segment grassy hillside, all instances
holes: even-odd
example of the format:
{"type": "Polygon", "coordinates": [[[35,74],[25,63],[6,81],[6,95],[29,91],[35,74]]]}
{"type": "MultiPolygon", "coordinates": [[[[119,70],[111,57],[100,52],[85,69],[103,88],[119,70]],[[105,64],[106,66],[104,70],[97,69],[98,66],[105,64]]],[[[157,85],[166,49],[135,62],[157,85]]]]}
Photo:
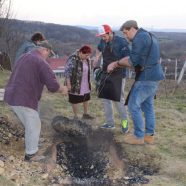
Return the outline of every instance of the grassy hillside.
{"type": "MultiPolygon", "coordinates": [[[[120,123],[117,112],[115,114],[116,124],[116,128],[113,132],[116,139],[121,145],[123,151],[128,160],[135,166],[146,167],[152,167],[153,170],[157,170],[153,176],[146,176],[150,181],[148,186],[186,186],[186,129],[185,125],[186,117],[186,87],[184,81],[173,96],[171,92],[173,86],[173,82],[167,81],[161,83],[157,98],[155,101],[155,107],[157,118],[157,123],[155,145],[151,145],[137,146],[127,145],[123,143],[123,135],[120,130],[120,123]]],[[[28,185],[47,185],[47,180],[42,178],[38,175],[32,175],[33,172],[39,169],[36,164],[27,166],[21,162],[21,166],[15,163],[23,156],[23,147],[13,146],[6,146],[0,143],[1,153],[5,153],[10,155],[14,154],[14,161],[10,162],[9,161],[5,162],[5,171],[1,177],[0,175],[0,185],[5,185],[5,181],[7,186],[14,185],[14,183],[22,183],[28,185]],[[18,171],[16,179],[11,178],[14,176],[9,172],[17,170],[15,169],[22,170],[21,175],[18,171]],[[17,150],[21,148],[21,152],[17,150]],[[28,174],[29,170],[32,173],[28,174]],[[13,184],[11,180],[14,180],[13,184]]],[[[42,98],[41,105],[42,131],[41,138],[49,138],[52,132],[51,123],[52,118],[57,115],[61,115],[69,117],[72,117],[72,112],[71,107],[66,98],[59,94],[51,94],[45,91],[42,98]]],[[[97,98],[94,89],[92,93],[92,98],[89,105],[90,112],[96,117],[95,121],[91,123],[92,127],[97,128],[104,122],[103,111],[102,105],[100,99],[97,98]]],[[[9,108],[0,102],[0,108],[3,113],[9,116],[9,118],[13,118],[12,121],[18,122],[12,112],[10,112],[9,108]]],[[[0,73],[0,86],[2,87],[6,81],[8,73],[0,73]]],[[[128,80],[126,94],[131,84],[131,80],[128,80]]],[[[130,130],[131,132],[133,127],[130,119],[130,130]]],[[[83,115],[81,107],[79,116],[83,115]]]]}

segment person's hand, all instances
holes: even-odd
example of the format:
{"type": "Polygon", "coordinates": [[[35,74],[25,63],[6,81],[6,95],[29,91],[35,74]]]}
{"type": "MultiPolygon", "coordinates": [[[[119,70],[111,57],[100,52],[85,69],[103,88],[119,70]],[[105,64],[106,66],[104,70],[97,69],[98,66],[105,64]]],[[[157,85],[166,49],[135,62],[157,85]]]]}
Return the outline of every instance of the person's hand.
{"type": "Polygon", "coordinates": [[[92,64],[94,68],[96,67],[98,62],[98,58],[94,57],[93,59],[93,63],[92,64]]]}
{"type": "Polygon", "coordinates": [[[116,67],[116,62],[114,62],[110,63],[107,67],[107,72],[109,73],[113,71],[116,67]]]}

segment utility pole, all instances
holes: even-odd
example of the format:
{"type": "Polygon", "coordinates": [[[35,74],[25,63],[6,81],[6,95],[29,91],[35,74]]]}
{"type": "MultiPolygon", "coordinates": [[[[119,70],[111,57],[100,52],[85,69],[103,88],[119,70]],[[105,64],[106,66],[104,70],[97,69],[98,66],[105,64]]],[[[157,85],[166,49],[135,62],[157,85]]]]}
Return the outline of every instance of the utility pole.
{"type": "Polygon", "coordinates": [[[176,57],[175,64],[175,82],[177,79],[177,59],[176,57]]]}
{"type": "Polygon", "coordinates": [[[179,75],[179,77],[177,81],[177,85],[179,85],[184,75],[184,73],[186,70],[186,61],[185,61],[181,71],[179,75]]]}

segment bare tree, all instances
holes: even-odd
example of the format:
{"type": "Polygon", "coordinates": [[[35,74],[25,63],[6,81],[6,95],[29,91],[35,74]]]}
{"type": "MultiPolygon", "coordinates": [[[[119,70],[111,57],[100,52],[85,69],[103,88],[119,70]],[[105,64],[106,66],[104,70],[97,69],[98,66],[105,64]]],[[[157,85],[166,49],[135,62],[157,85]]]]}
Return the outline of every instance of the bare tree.
{"type": "Polygon", "coordinates": [[[10,48],[8,43],[7,42],[6,33],[7,35],[8,29],[8,23],[9,25],[8,21],[12,14],[11,13],[11,2],[13,1],[9,0],[0,0],[0,43],[1,41],[0,49],[1,55],[3,55],[1,59],[1,63],[10,63],[10,60],[9,62],[4,59],[11,59],[10,56],[9,48],[10,48]]]}
{"type": "Polygon", "coordinates": [[[0,0],[0,37],[5,29],[4,28],[4,27],[7,21],[8,18],[9,20],[11,13],[11,0],[0,0]]]}

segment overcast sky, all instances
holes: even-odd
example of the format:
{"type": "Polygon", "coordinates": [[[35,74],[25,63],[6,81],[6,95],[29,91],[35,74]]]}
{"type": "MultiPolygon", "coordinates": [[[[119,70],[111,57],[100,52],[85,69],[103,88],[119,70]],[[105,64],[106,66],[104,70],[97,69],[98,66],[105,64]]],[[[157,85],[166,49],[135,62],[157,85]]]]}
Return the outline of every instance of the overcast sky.
{"type": "Polygon", "coordinates": [[[102,24],[108,24],[113,27],[117,27],[127,20],[131,19],[135,19],[140,27],[144,27],[160,29],[164,28],[181,29],[186,29],[186,0],[126,0],[61,0],[12,0],[12,7],[15,19],[28,20],[36,21],[40,21],[48,23],[54,23],[66,25],[79,25],[94,26],[98,26],[102,24]]]}

